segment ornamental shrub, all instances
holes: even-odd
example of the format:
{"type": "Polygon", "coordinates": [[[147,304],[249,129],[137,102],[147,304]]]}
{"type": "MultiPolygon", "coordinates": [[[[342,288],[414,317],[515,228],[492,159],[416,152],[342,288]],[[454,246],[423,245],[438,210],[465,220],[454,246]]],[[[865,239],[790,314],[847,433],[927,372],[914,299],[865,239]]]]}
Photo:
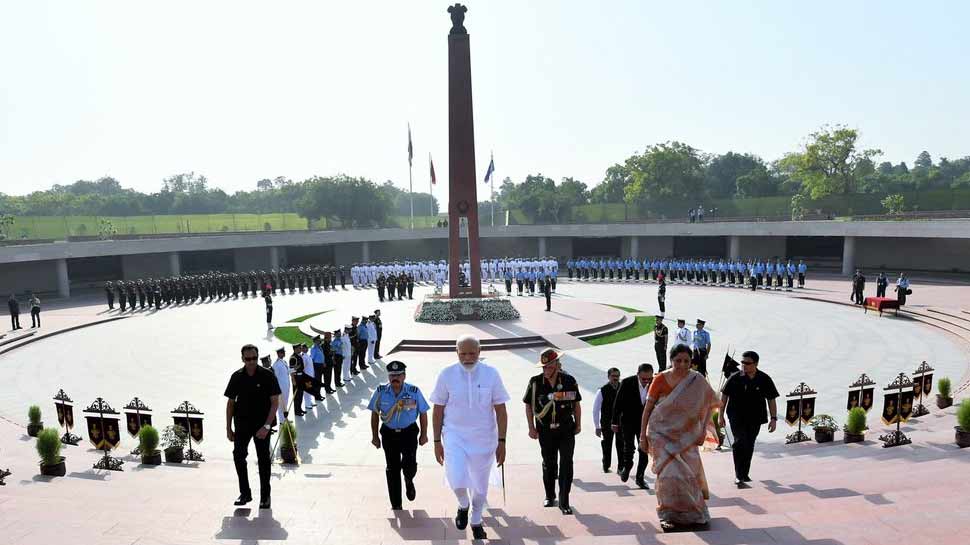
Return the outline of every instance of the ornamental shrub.
{"type": "Polygon", "coordinates": [[[845,428],[845,432],[857,435],[862,434],[867,429],[866,422],[866,415],[865,410],[860,407],[853,407],[848,413],[845,428]]]}
{"type": "Polygon", "coordinates": [[[283,449],[294,449],[296,444],[297,436],[297,431],[295,426],[292,421],[286,419],[280,428],[280,447],[283,449]]]}
{"type": "Polygon", "coordinates": [[[138,435],[141,452],[145,455],[152,455],[157,451],[160,439],[158,430],[150,425],[145,425],[140,428],[138,435]]]}
{"type": "Polygon", "coordinates": [[[38,425],[41,423],[42,415],[40,407],[36,405],[31,405],[28,410],[28,417],[30,424],[34,425],[38,425]]]}
{"type": "Polygon", "coordinates": [[[958,424],[962,431],[970,432],[970,399],[964,399],[958,407],[956,415],[958,424]]]}
{"type": "Polygon", "coordinates": [[[57,464],[61,461],[60,457],[60,453],[62,445],[59,435],[58,430],[53,428],[44,428],[38,435],[36,445],[36,449],[41,459],[41,463],[48,466],[57,464]]]}
{"type": "Polygon", "coordinates": [[[951,380],[947,377],[943,377],[938,380],[937,388],[939,395],[944,398],[949,398],[951,393],[951,380]]]}

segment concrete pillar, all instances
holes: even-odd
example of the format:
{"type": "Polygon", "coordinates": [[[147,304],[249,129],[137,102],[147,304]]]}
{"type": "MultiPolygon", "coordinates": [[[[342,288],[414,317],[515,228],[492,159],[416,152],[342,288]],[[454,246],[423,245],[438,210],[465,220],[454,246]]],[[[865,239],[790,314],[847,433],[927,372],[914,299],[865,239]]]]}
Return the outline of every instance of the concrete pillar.
{"type": "Polygon", "coordinates": [[[368,241],[363,241],[361,248],[361,253],[362,263],[370,263],[370,246],[368,241]]]}
{"type": "Polygon", "coordinates": [[[855,252],[856,242],[855,237],[849,236],[845,236],[844,239],[843,249],[842,272],[843,275],[852,275],[856,269],[855,260],[855,252]]]}
{"type": "Polygon", "coordinates": [[[639,238],[640,237],[636,236],[629,237],[630,241],[630,252],[629,257],[635,260],[639,258],[638,251],[639,253],[639,238]]]}
{"type": "Polygon", "coordinates": [[[171,276],[179,276],[181,273],[180,261],[180,257],[179,252],[170,252],[168,258],[169,256],[169,267],[171,276]]]}
{"type": "Polygon", "coordinates": [[[729,237],[729,259],[733,260],[737,260],[741,257],[740,253],[741,243],[740,236],[734,235],[729,237]]]}
{"type": "Polygon", "coordinates": [[[279,268],[280,259],[279,252],[279,248],[275,246],[271,246],[269,249],[269,262],[270,270],[277,269],[279,268]]]}
{"type": "Polygon", "coordinates": [[[68,273],[68,268],[66,259],[57,259],[56,262],[57,277],[58,283],[58,293],[61,298],[66,298],[70,297],[70,281],[68,273]]]}
{"type": "Polygon", "coordinates": [[[538,237],[538,257],[542,257],[547,255],[547,241],[546,237],[538,237]]]}

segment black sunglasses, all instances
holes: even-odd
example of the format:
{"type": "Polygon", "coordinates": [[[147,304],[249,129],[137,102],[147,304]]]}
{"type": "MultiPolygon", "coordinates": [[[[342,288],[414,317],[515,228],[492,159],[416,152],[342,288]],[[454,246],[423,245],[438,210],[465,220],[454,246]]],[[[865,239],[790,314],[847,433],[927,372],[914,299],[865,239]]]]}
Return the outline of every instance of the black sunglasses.
{"type": "Polygon", "coordinates": [[[258,361],[259,358],[257,357],[245,357],[244,356],[243,361],[248,362],[254,361],[258,361]]]}

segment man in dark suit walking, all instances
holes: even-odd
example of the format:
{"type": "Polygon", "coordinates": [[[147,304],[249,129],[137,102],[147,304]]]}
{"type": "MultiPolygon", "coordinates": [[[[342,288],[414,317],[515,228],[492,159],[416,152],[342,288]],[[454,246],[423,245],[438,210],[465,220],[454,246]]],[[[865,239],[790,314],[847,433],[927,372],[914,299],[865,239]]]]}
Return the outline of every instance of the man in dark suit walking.
{"type": "Polygon", "coordinates": [[[653,366],[647,363],[639,364],[636,375],[628,377],[622,380],[614,404],[612,422],[612,430],[616,433],[620,433],[623,441],[622,458],[621,464],[623,469],[619,473],[622,481],[627,482],[633,465],[633,454],[635,450],[638,454],[635,482],[640,489],[648,489],[644,476],[648,461],[646,453],[638,448],[640,425],[648,388],[653,379],[653,366]]]}

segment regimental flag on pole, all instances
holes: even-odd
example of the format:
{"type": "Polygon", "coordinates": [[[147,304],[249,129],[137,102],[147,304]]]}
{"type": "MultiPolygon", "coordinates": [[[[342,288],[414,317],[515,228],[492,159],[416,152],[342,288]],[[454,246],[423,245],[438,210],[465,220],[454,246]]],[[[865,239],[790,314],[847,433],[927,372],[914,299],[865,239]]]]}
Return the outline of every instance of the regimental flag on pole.
{"type": "Polygon", "coordinates": [[[434,167],[433,165],[433,161],[430,153],[429,154],[430,175],[431,183],[433,185],[437,184],[436,183],[436,179],[434,167]]]}
{"type": "Polygon", "coordinates": [[[852,408],[860,406],[860,398],[861,394],[860,390],[852,389],[854,390],[849,390],[848,395],[846,410],[851,410],[852,408]]]}
{"type": "Polygon", "coordinates": [[[932,382],[933,376],[932,372],[927,374],[923,375],[923,395],[926,396],[930,394],[932,389],[932,382]]]}
{"type": "Polygon", "coordinates": [[[173,416],[174,424],[183,428],[189,433],[193,441],[200,443],[204,440],[203,419],[201,416],[190,416],[187,418],[184,416],[173,416]]]}
{"type": "Polygon", "coordinates": [[[102,420],[100,416],[86,416],[89,440],[96,450],[104,450],[104,428],[102,424],[102,420]]]}
{"type": "Polygon", "coordinates": [[[799,399],[788,399],[787,402],[785,417],[785,421],[791,426],[795,425],[799,419],[799,399]]]}
{"type": "Polygon", "coordinates": [[[411,134],[410,126],[408,123],[408,154],[409,166],[413,165],[413,150],[411,134]]]}
{"type": "Polygon", "coordinates": [[[874,402],[874,386],[869,388],[863,388],[862,393],[861,407],[868,413],[872,409],[874,402]]]}
{"type": "Polygon", "coordinates": [[[494,159],[492,155],[484,180],[484,182],[487,183],[489,182],[495,169],[494,164],[494,159]]]}
{"type": "Polygon", "coordinates": [[[130,435],[134,437],[137,436],[142,426],[151,425],[151,414],[130,412],[126,412],[126,417],[127,429],[130,435]]]}
{"type": "Polygon", "coordinates": [[[900,396],[898,391],[884,394],[884,409],[881,417],[882,421],[885,425],[889,425],[896,424],[900,417],[897,402],[900,396]]]}
{"type": "Polygon", "coordinates": [[[807,425],[814,415],[815,401],[817,400],[813,397],[811,398],[803,398],[801,405],[801,417],[802,423],[807,425]]]}

